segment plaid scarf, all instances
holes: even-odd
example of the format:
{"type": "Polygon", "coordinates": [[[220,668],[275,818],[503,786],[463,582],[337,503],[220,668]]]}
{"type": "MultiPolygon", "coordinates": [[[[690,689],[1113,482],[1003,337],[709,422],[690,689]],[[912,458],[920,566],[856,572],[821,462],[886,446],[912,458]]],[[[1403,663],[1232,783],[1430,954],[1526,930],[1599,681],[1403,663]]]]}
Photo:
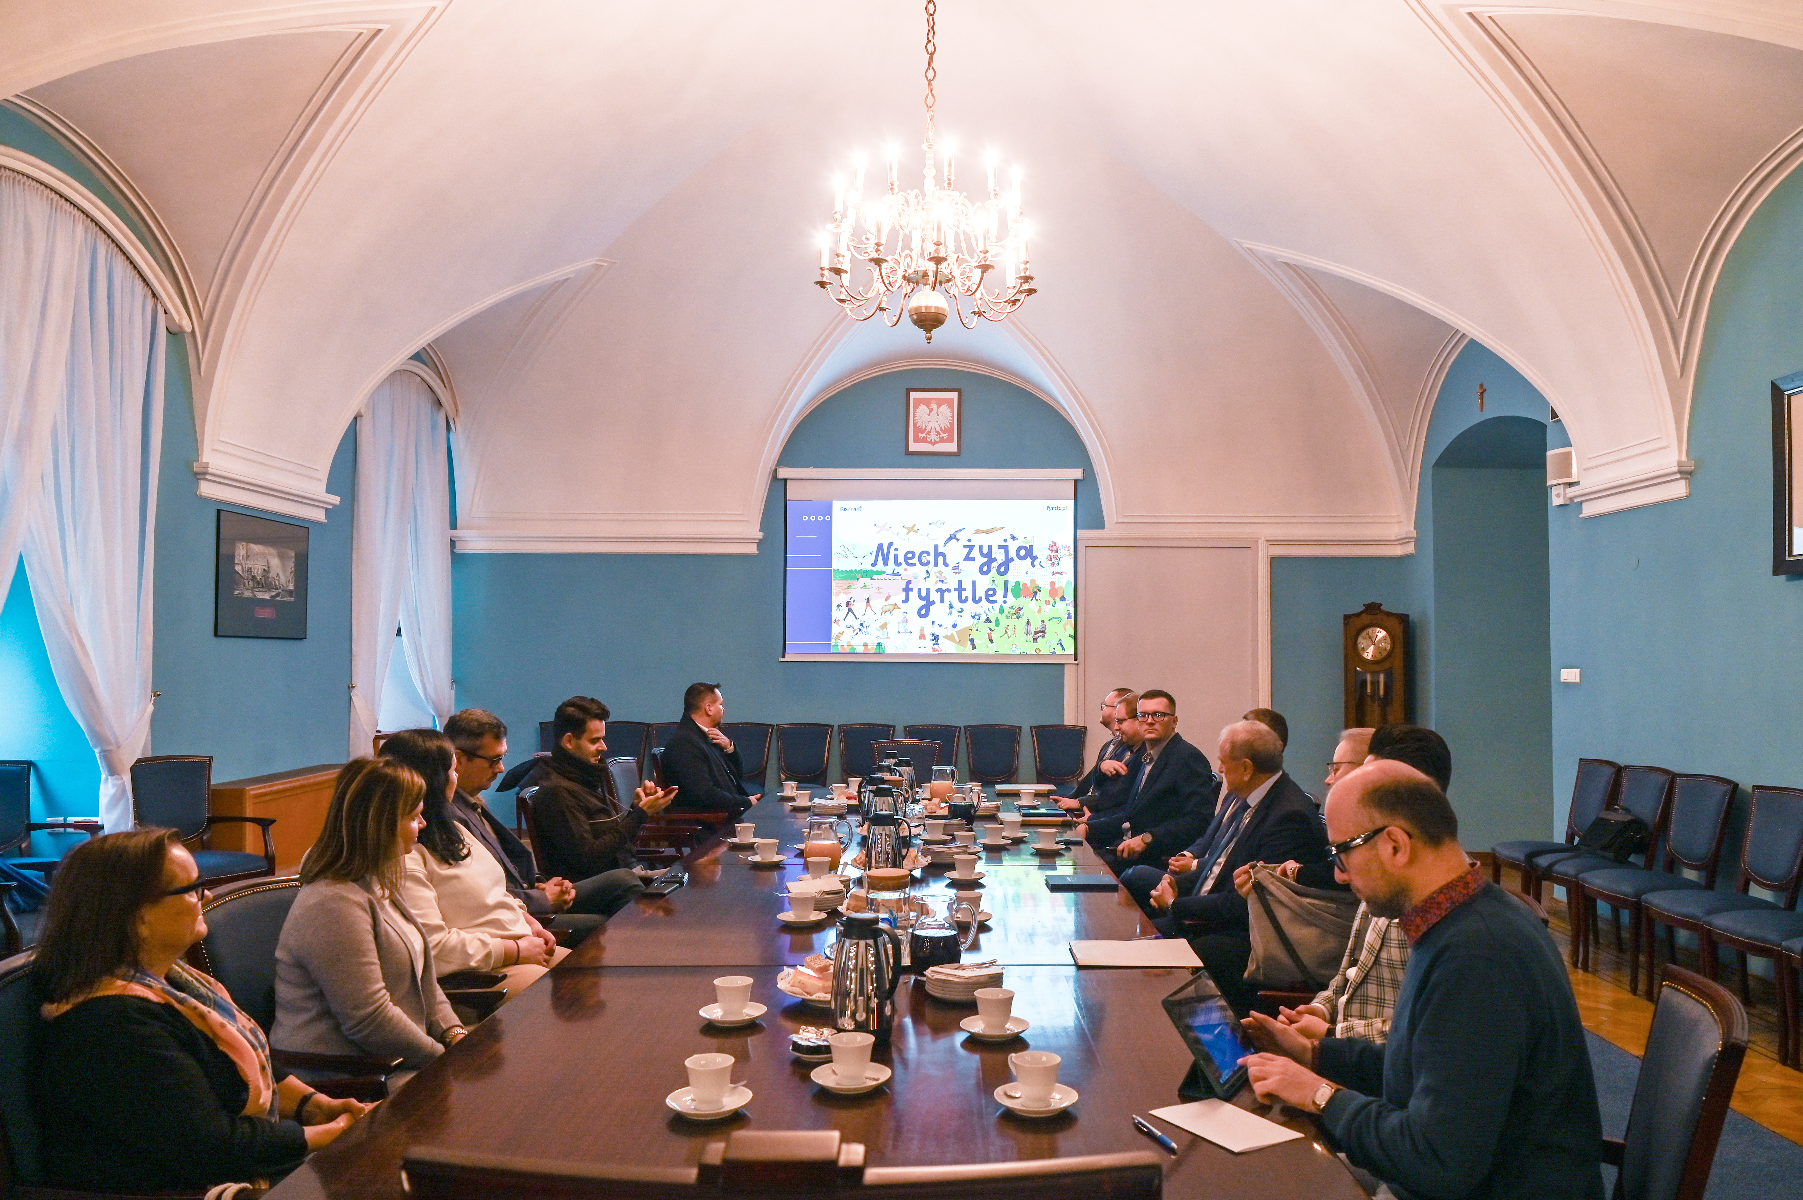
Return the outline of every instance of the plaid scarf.
{"type": "Polygon", "coordinates": [[[85,1001],[99,996],[124,995],[172,1005],[197,1029],[208,1036],[232,1061],[247,1085],[247,1099],[243,1115],[278,1119],[277,1098],[266,1037],[255,1021],[236,1006],[222,985],[211,977],[178,961],[169,968],[167,981],[135,968],[98,983],[91,991],[66,1001],[42,1005],[41,1014],[46,1021],[54,1019],[85,1001]]]}

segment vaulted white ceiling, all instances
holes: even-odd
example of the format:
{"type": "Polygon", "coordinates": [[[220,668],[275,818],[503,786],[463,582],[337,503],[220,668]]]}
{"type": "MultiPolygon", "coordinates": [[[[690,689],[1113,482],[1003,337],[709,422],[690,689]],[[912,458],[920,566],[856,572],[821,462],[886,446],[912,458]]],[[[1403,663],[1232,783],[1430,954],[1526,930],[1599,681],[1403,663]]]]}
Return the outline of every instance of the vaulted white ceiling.
{"type": "Polygon", "coordinates": [[[333,448],[375,383],[428,343],[456,392],[460,543],[465,549],[751,550],[772,468],[788,429],[824,394],[884,367],[943,362],[1014,378],[1063,409],[1090,448],[1109,525],[1157,536],[1257,535],[1283,552],[1394,553],[1410,544],[1422,436],[1440,375],[1465,338],[1477,338],[1521,370],[1567,418],[1589,514],[1684,496],[1690,390],[1714,277],[1746,218],[1803,154],[1803,7],[1789,0],[1471,4],[1410,0],[1144,0],[1101,7],[1064,0],[943,0],[939,20],[941,131],[1025,164],[1040,293],[1008,325],[938,333],[848,324],[810,283],[830,173],[855,151],[918,139],[921,13],[912,0],[809,0],[758,6],[714,0],[652,6],[605,0],[311,0],[15,0],[0,8],[0,93],[93,160],[158,233],[194,317],[202,494],[319,518],[333,448]]]}

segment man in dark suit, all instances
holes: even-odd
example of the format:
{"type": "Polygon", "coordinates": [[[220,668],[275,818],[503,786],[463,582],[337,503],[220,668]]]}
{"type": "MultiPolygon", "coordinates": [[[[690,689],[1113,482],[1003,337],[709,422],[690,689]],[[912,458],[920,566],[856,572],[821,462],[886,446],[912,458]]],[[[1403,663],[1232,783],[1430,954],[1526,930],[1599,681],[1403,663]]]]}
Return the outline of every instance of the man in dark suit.
{"type": "Polygon", "coordinates": [[[1128,764],[1126,798],[1122,807],[1094,814],[1086,824],[1086,839],[1117,872],[1133,862],[1162,867],[1169,857],[1193,840],[1212,816],[1220,785],[1204,753],[1178,735],[1174,697],[1164,690],[1152,689],[1139,695],[1135,715],[1145,741],[1128,764]]]}
{"type": "Polygon", "coordinates": [[[753,804],[744,785],[741,759],[732,741],[719,729],[726,712],[719,684],[694,683],[684,693],[684,716],[666,743],[662,755],[664,783],[677,789],[677,798],[670,808],[672,812],[726,812],[734,819],[753,804]]]}
{"type": "Polygon", "coordinates": [[[1251,950],[1247,901],[1233,886],[1236,869],[1253,861],[1322,862],[1327,858],[1327,843],[1319,812],[1312,798],[1283,770],[1283,745],[1267,724],[1243,720],[1223,730],[1218,751],[1226,794],[1202,834],[1182,853],[1173,856],[1164,872],[1136,866],[1123,874],[1122,883],[1156,919],[1162,933],[1188,938],[1224,997],[1241,1014],[1250,1009],[1257,992],[1243,978],[1251,950]]]}
{"type": "Polygon", "coordinates": [[[480,795],[500,775],[507,750],[505,724],[490,711],[467,708],[450,716],[443,728],[454,747],[459,791],[450,804],[451,814],[469,836],[482,844],[502,867],[508,891],[525,905],[530,915],[554,931],[570,930],[578,941],[604,924],[598,909],[580,903],[578,886],[560,877],[538,884],[536,860],[530,848],[488,809],[480,795]]]}
{"type": "Polygon", "coordinates": [[[1107,693],[1101,702],[1099,722],[1110,735],[1098,752],[1091,770],[1078,780],[1069,796],[1054,798],[1059,807],[1070,813],[1082,813],[1088,800],[1094,797],[1101,784],[1108,780],[1111,774],[1124,773],[1124,761],[1134,749],[1126,743],[1119,730],[1119,709],[1122,698],[1132,694],[1131,689],[1117,688],[1107,693]],[[1105,763],[1120,764],[1108,772],[1102,770],[1105,763]]]}

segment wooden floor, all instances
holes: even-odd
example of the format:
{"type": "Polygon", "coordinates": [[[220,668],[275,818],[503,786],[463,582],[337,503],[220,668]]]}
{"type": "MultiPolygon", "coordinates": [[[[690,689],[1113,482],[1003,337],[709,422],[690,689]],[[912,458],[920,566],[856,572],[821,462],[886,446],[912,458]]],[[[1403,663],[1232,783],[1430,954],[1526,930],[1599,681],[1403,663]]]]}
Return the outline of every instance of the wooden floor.
{"type": "MultiPolygon", "coordinates": [[[[1732,1103],[1733,1109],[1793,1142],[1803,1144],[1803,1073],[1779,1065],[1777,1058],[1777,1014],[1774,990],[1769,980],[1751,979],[1753,1004],[1748,1007],[1750,1043],[1732,1103]]],[[[1590,972],[1571,970],[1572,983],[1585,1028],[1636,1056],[1643,1054],[1653,1012],[1653,1004],[1627,991],[1627,955],[1616,951],[1611,929],[1605,923],[1597,932],[1590,972]]],[[[1554,935],[1564,950],[1569,947],[1569,922],[1565,905],[1549,891],[1546,906],[1554,935]]],[[[1695,968],[1694,954],[1680,950],[1680,965],[1695,968]]],[[[1733,987],[1732,976],[1724,972],[1724,982],[1733,987]]]]}

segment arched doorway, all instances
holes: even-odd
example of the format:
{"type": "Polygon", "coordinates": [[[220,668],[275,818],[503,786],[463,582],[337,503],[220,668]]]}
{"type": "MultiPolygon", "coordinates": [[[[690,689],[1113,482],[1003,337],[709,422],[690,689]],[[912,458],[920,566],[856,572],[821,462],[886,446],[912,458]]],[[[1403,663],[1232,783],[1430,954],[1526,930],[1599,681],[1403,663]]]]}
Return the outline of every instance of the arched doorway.
{"type": "Polygon", "coordinates": [[[1473,424],[1452,440],[1433,463],[1432,508],[1435,635],[1433,641],[1434,724],[1455,750],[1454,795],[1459,809],[1462,841],[1469,848],[1486,848],[1497,839],[1544,827],[1551,788],[1551,675],[1547,523],[1548,501],[1545,485],[1546,424],[1526,416],[1498,416],[1473,424]]]}

